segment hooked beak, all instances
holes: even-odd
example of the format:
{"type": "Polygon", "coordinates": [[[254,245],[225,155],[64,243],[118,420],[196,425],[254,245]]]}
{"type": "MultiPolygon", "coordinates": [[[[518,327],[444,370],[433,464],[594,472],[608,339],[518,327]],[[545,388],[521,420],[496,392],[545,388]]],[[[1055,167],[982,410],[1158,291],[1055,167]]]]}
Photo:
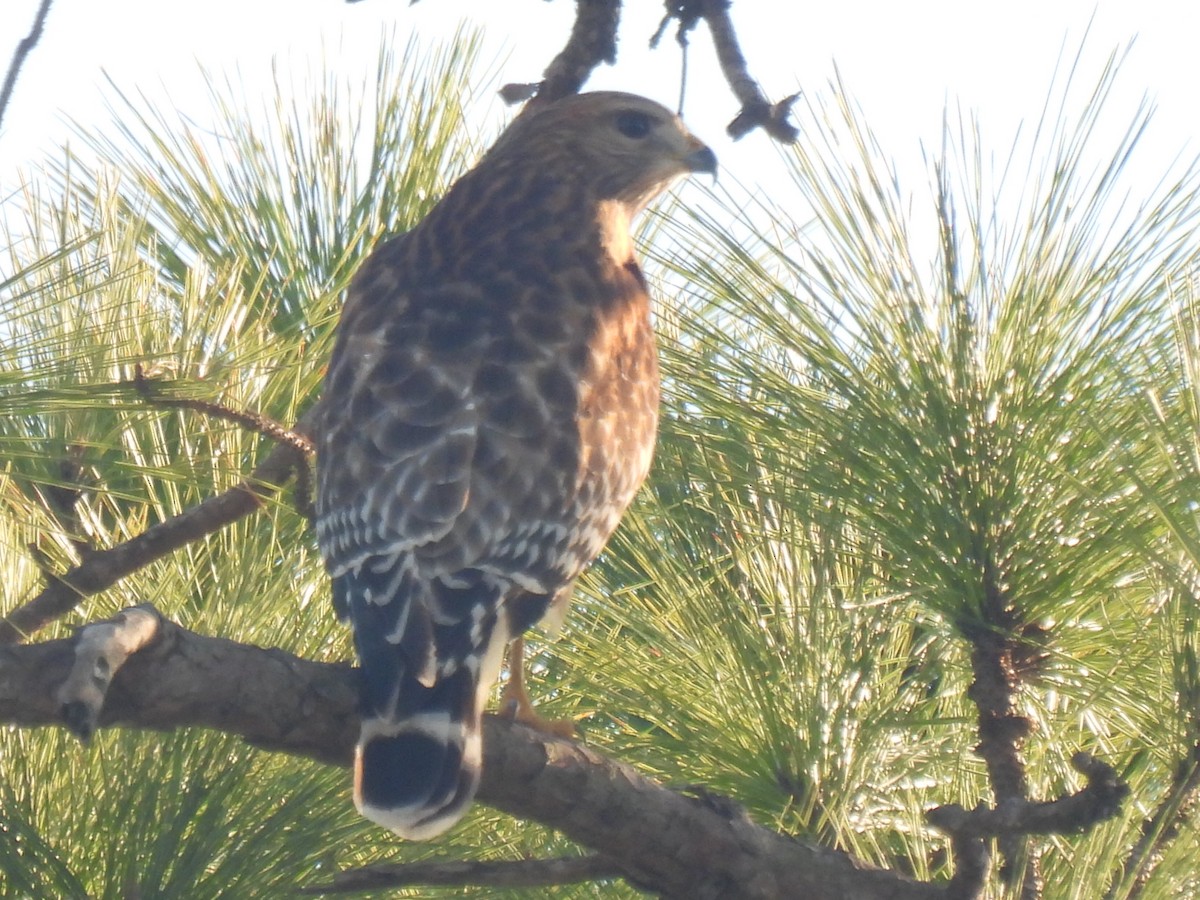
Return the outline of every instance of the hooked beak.
{"type": "Polygon", "coordinates": [[[684,158],[684,163],[690,171],[706,173],[716,178],[718,170],[718,163],[715,153],[708,147],[696,140],[696,148],[684,158]]]}

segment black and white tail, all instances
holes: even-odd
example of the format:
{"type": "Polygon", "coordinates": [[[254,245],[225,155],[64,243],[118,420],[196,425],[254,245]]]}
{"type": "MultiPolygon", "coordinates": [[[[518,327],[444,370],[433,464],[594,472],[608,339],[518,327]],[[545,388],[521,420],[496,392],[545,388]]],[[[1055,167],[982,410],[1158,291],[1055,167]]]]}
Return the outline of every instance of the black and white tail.
{"type": "Polygon", "coordinates": [[[334,579],[335,602],[352,623],[362,671],[362,726],[355,759],[354,798],[359,811],[366,817],[410,840],[430,839],[454,825],[468,809],[479,785],[482,761],[481,714],[498,672],[508,635],[498,588],[476,574],[449,585],[440,582],[424,583],[400,570],[405,564],[393,557],[372,559],[334,579]]]}

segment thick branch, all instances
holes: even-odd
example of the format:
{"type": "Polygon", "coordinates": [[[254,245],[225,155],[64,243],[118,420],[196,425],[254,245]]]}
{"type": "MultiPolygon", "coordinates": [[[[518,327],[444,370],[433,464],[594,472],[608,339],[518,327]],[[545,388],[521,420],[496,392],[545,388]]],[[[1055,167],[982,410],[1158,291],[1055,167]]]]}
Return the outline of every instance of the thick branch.
{"type": "Polygon", "coordinates": [[[104,705],[108,689],[114,676],[131,656],[153,643],[158,637],[162,618],[152,607],[142,606],[124,610],[111,620],[86,626],[77,633],[75,641],[75,664],[55,695],[61,715],[69,729],[85,743],[90,739],[104,705]]]}
{"type": "MultiPolygon", "coordinates": [[[[987,548],[979,548],[983,564],[984,598],[981,623],[965,626],[964,630],[972,645],[971,659],[974,678],[967,694],[977,707],[980,741],[975,750],[985,762],[997,809],[1012,808],[1028,803],[1028,784],[1022,748],[1032,726],[1030,720],[1019,712],[1017,700],[1021,687],[1025,643],[1019,636],[1020,617],[1001,587],[987,548]]],[[[1010,831],[999,834],[998,841],[1004,860],[1001,874],[1009,884],[1022,884],[1021,897],[1025,900],[1040,896],[1039,869],[1035,857],[1030,857],[1025,836],[1010,831]]]]}
{"type": "MultiPolygon", "coordinates": [[[[538,104],[547,103],[577,93],[595,68],[602,63],[614,64],[616,60],[617,36],[622,0],[577,0],[576,18],[568,42],[545,70],[541,84],[533,103],[538,104]]],[[[501,93],[507,97],[517,86],[507,86],[501,93]]]]}
{"type": "MultiPolygon", "coordinates": [[[[156,638],[146,648],[130,657],[112,680],[98,725],[168,730],[186,726],[206,727],[240,735],[252,744],[314,758],[330,764],[349,766],[358,729],[355,670],[348,665],[324,664],[303,660],[284,652],[199,635],[161,619],[156,638]]],[[[62,724],[58,693],[76,663],[74,638],[0,648],[0,722],[27,726],[62,724]]]]}
{"type": "MultiPolygon", "coordinates": [[[[755,825],[745,817],[722,815],[718,808],[666,788],[588,747],[538,734],[522,726],[487,717],[484,730],[485,759],[480,801],[519,817],[540,821],[618,863],[627,877],[668,897],[689,898],[802,896],[812,898],[915,900],[944,896],[941,889],[869,867],[838,851],[810,846],[755,825]]],[[[350,763],[358,727],[356,669],[307,661],[278,650],[268,650],[196,634],[164,621],[153,644],[130,657],[113,680],[99,724],[155,729],[200,726],[238,734],[257,745],[344,766],[350,763]]],[[[0,723],[42,727],[60,722],[55,694],[74,663],[74,641],[59,640],[31,645],[0,647],[0,723]]]]}
{"type": "Polygon", "coordinates": [[[613,861],[597,855],[512,861],[479,861],[441,860],[399,864],[376,864],[342,872],[328,885],[317,885],[304,890],[305,894],[326,895],[425,885],[478,886],[501,888],[536,888],[621,877],[624,873],[613,861]]]}
{"type": "Polygon", "coordinates": [[[927,820],[938,828],[959,838],[986,838],[1006,835],[1067,834],[1084,830],[1117,814],[1121,803],[1129,793],[1129,787],[1121,782],[1112,767],[1081,752],[1071,760],[1075,768],[1087,777],[1087,785],[1078,792],[1052,801],[1036,802],[1013,800],[993,808],[983,807],[967,810],[956,804],[935,808],[926,814],[927,820]]]}
{"type": "MultiPolygon", "coordinates": [[[[0,619],[0,645],[17,643],[71,611],[81,598],[103,591],[121,579],[186,545],[207,536],[259,509],[263,500],[270,496],[294,473],[306,465],[303,454],[291,443],[276,446],[249,478],[230,490],[210,498],[112,548],[91,552],[81,562],[62,575],[51,578],[45,588],[29,602],[0,619]]],[[[309,412],[296,426],[295,432],[302,434],[313,413],[309,412]]]]}

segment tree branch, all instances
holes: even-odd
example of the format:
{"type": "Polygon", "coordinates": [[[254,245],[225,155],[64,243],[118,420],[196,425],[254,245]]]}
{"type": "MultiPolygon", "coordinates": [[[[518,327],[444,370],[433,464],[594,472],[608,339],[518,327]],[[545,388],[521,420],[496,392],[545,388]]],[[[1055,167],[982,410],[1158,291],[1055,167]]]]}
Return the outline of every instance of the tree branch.
{"type": "Polygon", "coordinates": [[[1072,765],[1087,778],[1087,785],[1078,792],[1052,801],[1036,802],[1013,800],[992,808],[980,807],[970,811],[953,803],[926,812],[926,820],[946,833],[964,838],[987,838],[1005,835],[1066,834],[1084,830],[1118,814],[1121,802],[1129,795],[1129,787],[1120,781],[1113,767],[1085,753],[1077,753],[1072,759],[1072,765]]]}
{"type": "Polygon", "coordinates": [[[340,872],[331,883],[305,888],[302,893],[312,895],[329,895],[390,888],[430,885],[459,886],[479,886],[501,888],[527,888],[544,887],[621,877],[624,873],[614,861],[598,855],[512,861],[477,861],[443,860],[398,864],[377,864],[340,872]]]}
{"type": "MultiPolygon", "coordinates": [[[[722,814],[720,806],[684,796],[581,744],[549,737],[489,715],[484,722],[484,772],[478,800],[513,815],[542,822],[617,863],[626,877],[669,898],[776,898],[782,896],[876,900],[929,900],[944,896],[943,889],[868,866],[839,851],[812,846],[758,826],[745,817],[722,814]]],[[[153,642],[127,659],[112,681],[99,724],[154,729],[200,726],[236,734],[258,746],[348,767],[357,735],[357,671],[349,666],[311,662],[286,653],[199,635],[163,619],[153,642]]],[[[0,722],[30,727],[61,723],[57,692],[75,663],[75,640],[65,639],[34,644],[0,647],[0,722]]]]}
{"type": "Polygon", "coordinates": [[[305,456],[315,453],[315,446],[311,438],[301,430],[290,429],[278,422],[258,412],[234,409],[219,403],[193,398],[184,398],[164,396],[158,390],[158,382],[147,377],[141,364],[136,364],[133,385],[146,403],[156,407],[186,409],[198,412],[210,417],[230,422],[282,444],[290,445],[305,456]]]}
{"type": "Polygon", "coordinates": [[[614,64],[616,60],[617,36],[621,10],[621,0],[577,0],[576,18],[567,43],[546,69],[539,86],[521,85],[507,85],[501,89],[501,94],[507,102],[516,102],[529,96],[528,89],[536,86],[537,91],[530,105],[541,105],[577,93],[595,68],[602,63],[614,64]]]}
{"type": "Polygon", "coordinates": [[[18,75],[29,54],[39,42],[42,35],[52,0],[42,0],[37,11],[34,22],[28,34],[18,44],[12,57],[8,71],[0,91],[0,124],[2,122],[13,92],[18,75]]]}
{"type": "Polygon", "coordinates": [[[798,138],[799,130],[788,121],[791,108],[799,95],[793,94],[772,105],[756,80],[749,74],[747,62],[741,50],[729,12],[732,0],[687,0],[678,4],[706,21],[712,35],[719,64],[731,90],[742,105],[741,111],[727,127],[728,135],[737,140],[758,126],[776,140],[785,143],[794,143],[798,138]]]}
{"type": "Polygon", "coordinates": [[[292,475],[295,479],[294,497],[297,511],[311,522],[315,517],[311,482],[312,476],[307,460],[317,451],[311,436],[307,434],[302,423],[291,429],[259,412],[234,409],[222,404],[195,398],[181,398],[164,396],[159,392],[157,382],[147,378],[141,364],[135,367],[134,386],[145,402],[156,407],[186,409],[217,419],[230,422],[285,446],[291,446],[295,451],[292,475]]]}
{"type": "Polygon", "coordinates": [[[64,724],[83,742],[87,744],[95,729],[113,678],[130,656],[150,645],[158,636],[162,618],[151,606],[125,609],[110,621],[90,624],[80,629],[75,638],[75,660],[71,670],[55,695],[64,724]]]}
{"type": "MultiPolygon", "coordinates": [[[[64,574],[50,577],[48,584],[37,596],[0,620],[0,645],[17,643],[71,611],[81,599],[107,589],[121,579],[180,548],[213,533],[261,508],[262,501],[272,495],[293,474],[306,466],[304,454],[291,443],[276,446],[245,481],[227,491],[210,498],[112,548],[94,551],[64,574]]],[[[303,435],[315,412],[316,406],[296,424],[293,432],[303,435]]]]}
{"type": "MultiPolygon", "coordinates": [[[[971,661],[975,679],[966,692],[977,708],[980,741],[975,750],[985,762],[997,809],[1016,809],[1028,805],[1028,783],[1022,747],[1032,728],[1031,721],[1019,712],[1017,701],[1024,674],[1038,661],[1030,642],[1022,636],[1021,617],[1001,586],[988,547],[980,547],[977,554],[981,560],[984,597],[980,623],[963,623],[962,630],[972,645],[971,661]]],[[[1040,870],[1036,856],[1031,854],[1024,833],[1008,830],[996,834],[1003,859],[1001,873],[1007,883],[1021,886],[1021,900],[1031,900],[1041,895],[1040,870]]]]}

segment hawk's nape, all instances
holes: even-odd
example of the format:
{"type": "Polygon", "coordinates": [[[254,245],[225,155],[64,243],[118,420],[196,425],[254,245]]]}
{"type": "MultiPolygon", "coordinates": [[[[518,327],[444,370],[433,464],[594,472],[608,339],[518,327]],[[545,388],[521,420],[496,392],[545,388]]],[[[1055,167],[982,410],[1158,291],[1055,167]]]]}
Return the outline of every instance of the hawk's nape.
{"type": "Polygon", "coordinates": [[[576,576],[601,550],[648,471],[654,446],[659,386],[649,300],[629,231],[632,218],[682,173],[716,170],[716,158],[664,106],[630,94],[600,92],[575,96],[521,114],[484,157],[414,229],[379,246],[350,287],[326,381],[318,432],[317,537],[333,581],[335,607],[351,623],[362,670],[362,731],[356,759],[355,801],[366,816],[409,838],[430,838],[454,824],[468,808],[480,780],[480,718],[507,642],[551,612],[562,614],[576,576]]]}

